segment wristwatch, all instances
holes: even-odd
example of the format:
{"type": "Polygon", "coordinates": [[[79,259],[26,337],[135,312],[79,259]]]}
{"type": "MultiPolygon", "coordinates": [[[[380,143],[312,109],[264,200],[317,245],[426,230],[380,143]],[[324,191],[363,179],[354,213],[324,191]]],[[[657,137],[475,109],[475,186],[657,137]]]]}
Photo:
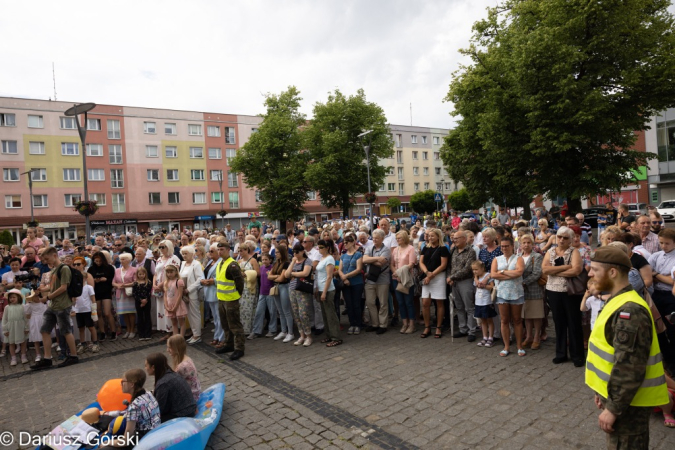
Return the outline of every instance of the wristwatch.
{"type": "Polygon", "coordinates": [[[500,272],[500,274],[504,274],[505,270],[500,270],[499,274],[500,272]]]}

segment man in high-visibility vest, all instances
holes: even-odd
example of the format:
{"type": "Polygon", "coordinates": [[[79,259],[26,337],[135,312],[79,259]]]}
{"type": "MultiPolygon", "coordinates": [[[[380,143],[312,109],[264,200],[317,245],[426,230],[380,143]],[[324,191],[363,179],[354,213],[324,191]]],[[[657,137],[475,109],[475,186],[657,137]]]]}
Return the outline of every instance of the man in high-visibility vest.
{"type": "Polygon", "coordinates": [[[597,318],[589,340],[585,379],[588,386],[595,391],[595,403],[602,412],[599,416],[599,426],[607,435],[607,448],[647,449],[649,441],[649,419],[653,407],[663,405],[669,402],[661,354],[651,313],[646,303],[632,287],[627,278],[632,264],[626,253],[617,247],[607,246],[599,248],[592,256],[589,276],[595,280],[597,289],[604,292],[609,292],[610,296],[597,318]]]}
{"type": "Polygon", "coordinates": [[[218,348],[215,352],[220,354],[232,352],[229,360],[236,360],[244,356],[245,335],[240,316],[240,308],[239,301],[244,288],[244,278],[238,263],[230,255],[230,243],[224,240],[217,244],[218,254],[222,260],[216,270],[216,284],[220,321],[225,334],[225,346],[218,348]]]}

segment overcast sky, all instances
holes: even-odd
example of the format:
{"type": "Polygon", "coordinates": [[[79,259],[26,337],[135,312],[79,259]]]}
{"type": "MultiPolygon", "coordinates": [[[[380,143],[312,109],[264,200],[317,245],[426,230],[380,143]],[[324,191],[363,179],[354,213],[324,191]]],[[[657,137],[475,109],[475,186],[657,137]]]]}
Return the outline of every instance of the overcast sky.
{"type": "Polygon", "coordinates": [[[0,0],[0,26],[4,43],[0,48],[0,96],[53,99],[52,61],[55,65],[57,100],[256,115],[263,111],[263,93],[278,93],[290,85],[298,86],[303,98],[303,111],[310,117],[314,102],[326,100],[328,92],[336,88],[348,95],[363,87],[369,100],[382,106],[390,123],[409,125],[412,117],[413,126],[451,127],[450,104],[442,102],[454,71],[463,59],[457,50],[468,45],[472,23],[486,15],[485,7],[495,5],[497,0],[305,0],[187,1],[14,1],[0,0]]]}

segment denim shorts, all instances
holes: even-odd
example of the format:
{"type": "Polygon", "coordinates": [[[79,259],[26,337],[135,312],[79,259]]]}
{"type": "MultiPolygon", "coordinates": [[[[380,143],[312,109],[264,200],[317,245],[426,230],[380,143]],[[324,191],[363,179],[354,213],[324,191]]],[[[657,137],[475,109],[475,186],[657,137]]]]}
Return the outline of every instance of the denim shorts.
{"type": "Polygon", "coordinates": [[[59,333],[63,335],[72,333],[72,322],[70,315],[72,307],[68,307],[64,309],[56,311],[49,308],[46,309],[43,316],[43,322],[40,331],[43,333],[51,333],[58,322],[59,333]]]}
{"type": "Polygon", "coordinates": [[[522,296],[517,299],[511,300],[502,298],[498,296],[496,300],[497,305],[498,304],[519,305],[523,305],[524,303],[524,296],[522,296]]]}

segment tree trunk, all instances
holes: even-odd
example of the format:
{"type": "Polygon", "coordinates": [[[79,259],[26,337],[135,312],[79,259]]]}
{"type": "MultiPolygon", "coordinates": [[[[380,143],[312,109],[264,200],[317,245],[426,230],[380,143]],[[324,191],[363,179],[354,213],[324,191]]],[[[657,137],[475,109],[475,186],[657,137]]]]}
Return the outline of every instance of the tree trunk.
{"type": "Polygon", "coordinates": [[[532,217],[532,214],[530,206],[530,199],[526,197],[524,197],[521,202],[521,206],[523,209],[523,218],[529,221],[532,217]]]}
{"type": "Polygon", "coordinates": [[[573,216],[582,211],[581,199],[579,198],[568,198],[567,202],[568,208],[568,214],[573,216]]]}

